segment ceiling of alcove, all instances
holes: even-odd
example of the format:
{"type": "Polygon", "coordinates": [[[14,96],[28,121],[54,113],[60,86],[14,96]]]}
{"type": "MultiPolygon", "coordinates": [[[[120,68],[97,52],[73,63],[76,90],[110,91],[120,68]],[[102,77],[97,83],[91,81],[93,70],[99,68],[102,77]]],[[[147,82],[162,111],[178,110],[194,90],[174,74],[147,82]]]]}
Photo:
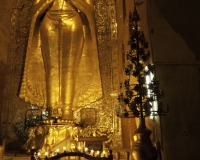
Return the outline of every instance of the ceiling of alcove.
{"type": "Polygon", "coordinates": [[[156,4],[163,15],[174,30],[182,36],[182,37],[191,49],[195,54],[197,60],[200,60],[200,17],[199,19],[200,12],[200,8],[199,10],[200,4],[200,0],[155,0],[156,4]]]}

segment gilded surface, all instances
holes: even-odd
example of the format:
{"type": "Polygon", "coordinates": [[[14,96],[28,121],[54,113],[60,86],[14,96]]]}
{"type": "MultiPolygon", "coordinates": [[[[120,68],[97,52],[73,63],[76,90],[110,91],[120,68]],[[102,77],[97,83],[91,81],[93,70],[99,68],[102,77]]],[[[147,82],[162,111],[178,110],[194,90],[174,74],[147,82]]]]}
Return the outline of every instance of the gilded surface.
{"type": "Polygon", "coordinates": [[[48,133],[45,137],[43,145],[40,150],[41,150],[42,153],[48,152],[49,153],[53,153],[57,150],[55,149],[63,149],[64,146],[66,151],[71,151],[72,146],[75,146],[77,149],[77,131],[77,127],[58,126],[52,126],[48,128],[48,133]]]}
{"type": "Polygon", "coordinates": [[[20,91],[20,97],[26,99],[24,100],[39,107],[48,108],[50,117],[56,117],[58,108],[62,108],[62,119],[71,119],[72,111],[80,107],[96,101],[102,97],[102,89],[99,66],[96,39],[93,6],[83,1],[75,0],[68,1],[60,0],[51,0],[49,1],[41,0],[32,7],[32,20],[30,29],[28,45],[25,62],[25,67],[22,84],[20,91]],[[80,13],[76,11],[80,9],[80,13]],[[44,16],[42,20],[40,16],[44,16]]]}
{"type": "Polygon", "coordinates": [[[105,111],[101,116],[103,117],[100,122],[101,126],[106,126],[106,128],[108,128],[107,134],[109,138],[110,144],[113,148],[118,147],[122,147],[121,128],[121,120],[116,117],[115,114],[115,108],[117,104],[117,99],[111,99],[111,98],[110,94],[114,91],[118,89],[119,81],[119,68],[118,70],[119,63],[118,59],[117,32],[116,17],[115,2],[112,0],[96,0],[95,6],[96,10],[96,21],[98,40],[98,45],[100,57],[100,63],[101,67],[102,79],[104,94],[105,98],[103,100],[102,105],[105,105],[104,111],[105,111]],[[103,121],[104,117],[106,119],[103,121]],[[109,130],[111,134],[109,134],[109,130]]]}
{"type": "Polygon", "coordinates": [[[6,150],[14,150],[25,143],[26,139],[26,131],[24,127],[24,117],[27,107],[28,109],[29,104],[27,104],[23,101],[18,98],[18,93],[19,85],[21,81],[21,77],[23,66],[23,59],[26,51],[27,39],[28,33],[23,31],[28,30],[30,22],[30,9],[32,6],[32,2],[27,0],[23,1],[18,0],[13,3],[13,11],[11,19],[10,34],[10,42],[8,46],[8,55],[7,60],[8,58],[7,65],[8,65],[6,79],[6,83],[4,91],[3,106],[3,112],[2,122],[3,129],[1,130],[1,134],[7,139],[6,144],[6,150]]]}
{"type": "MultiPolygon", "coordinates": [[[[74,106],[74,113],[79,117],[77,121],[78,125],[80,125],[81,119],[81,109],[88,108],[96,109],[95,124],[94,125],[85,127],[79,130],[80,132],[79,136],[87,137],[88,136],[101,136],[106,135],[108,138],[107,147],[113,146],[113,142],[117,142],[119,147],[121,144],[121,134],[120,121],[115,116],[115,100],[111,100],[110,93],[118,87],[117,72],[118,59],[117,55],[118,53],[116,39],[117,41],[116,30],[115,5],[113,0],[98,0],[94,1],[96,29],[98,52],[103,93],[103,98],[88,105],[88,96],[90,96],[91,90],[95,91],[93,100],[96,100],[98,96],[97,91],[97,87],[99,84],[92,83],[91,78],[91,73],[98,70],[94,67],[92,72],[85,73],[87,80],[81,79],[76,80],[89,82],[87,85],[78,85],[78,93],[85,96],[80,99],[80,103],[84,104],[83,106],[79,107],[74,106]],[[85,89],[88,89],[88,94],[83,94],[85,89]]],[[[26,103],[17,96],[22,77],[23,63],[25,60],[25,56],[28,39],[32,36],[33,37],[34,30],[29,30],[29,24],[31,29],[34,28],[32,23],[30,23],[30,17],[33,1],[29,0],[20,0],[15,2],[13,9],[13,13],[11,21],[12,22],[11,29],[11,43],[8,47],[8,74],[6,78],[7,82],[4,93],[4,113],[9,117],[3,117],[4,133],[7,133],[10,145],[7,145],[12,149],[19,148],[19,143],[16,147],[14,141],[19,138],[22,140],[23,138],[18,136],[20,133],[24,137],[23,143],[27,142],[23,123],[26,110],[31,108],[30,104],[26,103]],[[13,131],[13,126],[17,125],[18,131],[13,131]]],[[[36,87],[29,86],[29,91],[33,89],[30,97],[35,93],[36,87]]],[[[30,60],[28,65],[32,67],[39,67],[35,64],[30,64],[30,60]]],[[[26,80],[22,83],[26,83],[25,87],[30,82],[26,80]]],[[[49,133],[45,131],[43,137],[47,136],[49,133]]],[[[24,73],[29,75],[27,68],[26,68],[24,73]]],[[[29,40],[28,49],[32,44],[29,40]]],[[[47,102],[39,100],[38,103],[42,101],[43,105],[47,102]]],[[[33,82],[37,76],[35,77],[31,77],[33,82]]],[[[39,93],[45,93],[44,89],[40,88],[44,91],[39,93]]],[[[88,63],[85,67],[89,67],[88,63]]],[[[95,78],[93,82],[97,82],[95,78]]],[[[74,103],[78,103],[75,100],[74,103]]],[[[39,44],[42,42],[34,44],[39,44]]]]}

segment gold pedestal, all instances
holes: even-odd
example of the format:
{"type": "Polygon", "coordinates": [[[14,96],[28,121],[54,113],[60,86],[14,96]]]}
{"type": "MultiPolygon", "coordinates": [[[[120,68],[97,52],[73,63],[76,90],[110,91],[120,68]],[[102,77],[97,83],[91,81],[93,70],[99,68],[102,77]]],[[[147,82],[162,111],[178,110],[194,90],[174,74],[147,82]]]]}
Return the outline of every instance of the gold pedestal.
{"type": "Polygon", "coordinates": [[[152,144],[150,137],[150,135],[152,132],[147,128],[145,124],[145,120],[144,118],[140,118],[140,123],[138,128],[135,132],[135,137],[136,135],[137,139],[132,149],[132,154],[133,160],[157,160],[158,154],[156,149],[152,144]]]}

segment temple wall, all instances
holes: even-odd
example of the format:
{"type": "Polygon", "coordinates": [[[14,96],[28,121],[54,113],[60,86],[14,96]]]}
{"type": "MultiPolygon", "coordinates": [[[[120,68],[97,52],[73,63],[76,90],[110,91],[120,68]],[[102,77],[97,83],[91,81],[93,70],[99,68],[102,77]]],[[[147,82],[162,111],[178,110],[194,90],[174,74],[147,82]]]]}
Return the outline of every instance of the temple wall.
{"type": "MultiPolygon", "coordinates": [[[[168,105],[170,110],[168,115],[164,117],[155,117],[153,121],[148,121],[147,124],[149,128],[153,131],[153,135],[152,140],[157,147],[159,152],[159,160],[176,160],[183,159],[185,160],[198,158],[199,138],[199,133],[200,129],[199,127],[200,118],[198,118],[199,110],[200,85],[199,68],[200,67],[197,43],[199,32],[193,25],[200,26],[195,18],[197,10],[195,6],[191,7],[192,3],[178,3],[178,1],[164,1],[150,0],[148,1],[136,0],[137,8],[141,18],[141,28],[144,32],[148,42],[149,42],[152,55],[152,61],[156,68],[155,76],[157,80],[159,80],[161,88],[165,93],[162,100],[166,108],[168,105]],[[190,10],[194,7],[194,11],[190,10]],[[190,9],[186,6],[190,6],[190,9]]],[[[119,32],[119,49],[124,42],[124,51],[120,54],[124,54],[128,50],[127,46],[128,34],[128,21],[123,20],[123,1],[117,1],[117,16],[119,32]]],[[[131,135],[130,128],[135,129],[130,124],[130,120],[122,120],[122,131],[129,134],[123,134],[124,145],[130,148],[131,135]]],[[[133,1],[125,1],[126,15],[129,11],[133,11],[133,1]]],[[[122,55],[122,61],[124,59],[122,55]]]]}
{"type": "MultiPolygon", "coordinates": [[[[0,122],[2,122],[2,120],[5,115],[4,116],[3,103],[3,93],[5,82],[6,70],[7,72],[6,68],[7,70],[6,66],[7,67],[3,62],[0,62],[0,122]]],[[[2,141],[2,137],[0,134],[0,141],[2,141]]],[[[0,124],[0,129],[1,131],[2,127],[0,124]]]]}
{"type": "MultiPolygon", "coordinates": [[[[167,117],[162,117],[161,122],[162,131],[159,136],[162,142],[160,146],[161,147],[162,157],[165,160],[177,160],[181,159],[185,160],[197,158],[199,154],[198,149],[200,147],[199,140],[200,128],[198,127],[200,122],[199,113],[200,81],[199,71],[200,63],[195,59],[198,58],[193,51],[194,48],[188,45],[187,41],[178,31],[173,28],[173,24],[166,20],[163,15],[168,13],[158,7],[155,0],[149,2],[149,15],[150,29],[152,30],[151,37],[153,52],[153,60],[156,67],[156,76],[160,81],[161,86],[165,93],[163,101],[165,105],[169,105],[170,111],[167,117]]],[[[185,23],[185,25],[179,26],[181,30],[185,30],[185,34],[192,35],[194,31],[186,29],[188,25],[187,17],[184,16],[177,19],[177,15],[175,14],[171,16],[171,21],[185,23]]],[[[184,3],[179,5],[179,9],[174,3],[171,13],[182,12],[184,7],[184,3]]],[[[191,15],[194,14],[191,10],[191,15]]],[[[167,11],[166,7],[165,11],[167,11]]]]}
{"type": "Polygon", "coordinates": [[[1,21],[0,26],[0,61],[1,61],[6,64],[7,62],[7,49],[10,38],[10,34],[9,30],[11,21],[12,9],[12,7],[14,0],[9,0],[11,1],[0,1],[0,23],[1,21]]]}
{"type": "Polygon", "coordinates": [[[1,130],[0,138],[1,144],[2,142],[2,130],[3,124],[1,123],[3,118],[7,116],[4,114],[3,101],[3,91],[5,87],[5,82],[7,70],[7,56],[8,44],[10,41],[10,34],[9,30],[10,28],[12,11],[12,7],[14,0],[10,0],[12,1],[0,1],[0,39],[0,132],[1,130]]]}

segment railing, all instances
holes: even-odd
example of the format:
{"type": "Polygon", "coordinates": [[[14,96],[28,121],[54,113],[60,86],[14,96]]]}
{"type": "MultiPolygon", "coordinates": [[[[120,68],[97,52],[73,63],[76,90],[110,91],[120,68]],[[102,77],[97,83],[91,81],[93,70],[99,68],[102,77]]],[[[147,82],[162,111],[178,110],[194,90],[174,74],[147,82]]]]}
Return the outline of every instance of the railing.
{"type": "Polygon", "coordinates": [[[76,156],[80,158],[81,157],[82,157],[89,160],[110,160],[106,157],[97,157],[99,156],[96,157],[89,155],[85,153],[77,152],[67,152],[65,153],[60,153],[53,157],[47,158],[49,160],[53,160],[57,159],[57,160],[63,157],[70,156],[76,156]]]}
{"type": "Polygon", "coordinates": [[[113,158],[112,154],[107,157],[103,157],[97,156],[95,157],[91,155],[85,154],[87,153],[77,152],[65,152],[61,153],[57,153],[56,155],[49,157],[47,156],[43,158],[37,156],[36,158],[34,155],[31,155],[31,160],[58,160],[64,157],[77,157],[77,159],[75,160],[80,160],[81,156],[82,157],[88,160],[113,160],[113,158]]]}

